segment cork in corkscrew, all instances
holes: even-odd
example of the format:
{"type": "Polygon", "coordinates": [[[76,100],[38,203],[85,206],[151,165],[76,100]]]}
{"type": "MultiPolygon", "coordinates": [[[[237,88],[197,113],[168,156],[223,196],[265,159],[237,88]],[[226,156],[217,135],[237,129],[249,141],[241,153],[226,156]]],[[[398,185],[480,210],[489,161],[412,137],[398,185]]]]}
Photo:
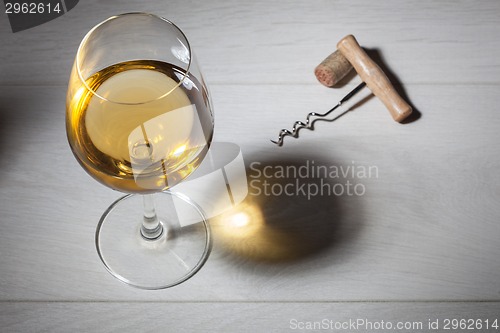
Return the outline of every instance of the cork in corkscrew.
{"type": "Polygon", "coordinates": [[[326,58],[315,68],[314,73],[319,82],[328,87],[333,87],[347,75],[353,68],[353,67],[349,62],[342,54],[338,49],[326,58]]]}

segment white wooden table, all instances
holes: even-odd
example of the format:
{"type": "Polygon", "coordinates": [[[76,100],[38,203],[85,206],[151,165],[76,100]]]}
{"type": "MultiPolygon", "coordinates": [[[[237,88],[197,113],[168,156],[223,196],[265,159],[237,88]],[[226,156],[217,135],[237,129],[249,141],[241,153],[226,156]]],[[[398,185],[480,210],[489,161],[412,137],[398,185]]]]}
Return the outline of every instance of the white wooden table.
{"type": "MultiPolygon", "coordinates": [[[[439,319],[439,331],[444,331],[445,319],[500,320],[500,110],[500,1],[246,1],[81,1],[74,9],[58,19],[26,31],[12,34],[5,13],[0,13],[0,332],[273,332],[308,331],[306,325],[326,319],[338,324],[361,318],[376,323],[421,322],[424,328],[394,331],[429,332],[429,323],[439,319]],[[215,141],[236,143],[241,147],[246,163],[302,165],[308,161],[330,166],[376,166],[379,176],[360,180],[367,190],[363,196],[316,196],[310,200],[294,197],[270,198],[265,204],[268,232],[285,227],[294,237],[265,241],[290,251],[305,248],[296,259],[271,261],[268,252],[252,257],[224,245],[224,241],[216,238],[211,258],[196,276],[175,288],[154,292],[137,290],[120,283],[105,271],[94,249],[94,231],[100,215],[119,194],[104,187],[87,176],[74,159],[66,142],[64,120],[66,84],[76,50],[83,35],[94,25],[113,14],[133,11],[153,12],[173,20],[186,32],[197,54],[210,87],[216,115],[215,141]],[[303,131],[299,140],[288,138],[280,149],[268,140],[310,111],[325,112],[360,81],[353,75],[341,86],[330,90],[317,83],[312,70],[346,34],[352,34],[393,73],[410,102],[422,114],[418,120],[404,125],[394,123],[381,103],[366,90],[354,99],[366,102],[334,123],[317,122],[315,132],[303,131]]],[[[345,331],[374,331],[365,325],[345,331]]]]}

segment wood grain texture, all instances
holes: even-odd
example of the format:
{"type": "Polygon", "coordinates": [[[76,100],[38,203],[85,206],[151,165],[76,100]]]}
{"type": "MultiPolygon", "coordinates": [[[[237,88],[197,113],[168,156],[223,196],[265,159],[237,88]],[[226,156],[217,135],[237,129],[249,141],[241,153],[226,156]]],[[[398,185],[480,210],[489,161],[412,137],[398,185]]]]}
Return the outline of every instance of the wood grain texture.
{"type": "Polygon", "coordinates": [[[81,2],[67,14],[35,29],[12,34],[3,18],[0,27],[0,84],[20,84],[37,83],[66,84],[78,44],[89,29],[99,22],[118,13],[137,11],[153,12],[171,19],[185,31],[193,46],[209,83],[226,83],[279,84],[298,83],[317,84],[313,71],[316,65],[335,50],[337,42],[347,34],[353,34],[362,42],[362,47],[380,52],[380,56],[403,83],[457,84],[472,83],[498,84],[500,76],[500,57],[495,56],[500,48],[500,33],[498,26],[499,1],[482,1],[479,6],[470,1],[404,1],[392,0],[381,3],[365,1],[270,1],[260,0],[244,3],[238,1],[214,2],[175,0],[166,2],[125,0],[114,2],[88,0],[81,2]]]}
{"type": "MultiPolygon", "coordinates": [[[[394,124],[378,99],[373,98],[335,123],[317,123],[315,132],[302,132],[300,140],[287,140],[281,149],[266,141],[283,124],[302,117],[308,110],[321,110],[338,97],[322,86],[291,86],[284,90],[281,85],[263,87],[214,85],[212,89],[216,107],[216,141],[232,141],[241,146],[246,163],[277,164],[314,162],[319,165],[349,166],[353,163],[379,168],[379,178],[357,180],[366,186],[366,195],[359,197],[318,197],[305,201],[282,198],[273,204],[296,207],[284,211],[303,234],[332,233],[322,249],[290,262],[262,262],[231,252],[231,239],[216,239],[212,256],[201,272],[185,284],[164,292],[146,293],[123,286],[105,272],[96,255],[93,242],[94,229],[102,212],[119,194],[101,186],[84,173],[71,155],[65,140],[63,111],[65,86],[4,88],[1,93],[3,122],[2,171],[0,194],[2,249],[0,291],[3,300],[214,300],[341,300],[498,300],[500,290],[499,231],[497,222],[500,178],[498,172],[499,160],[495,159],[499,138],[496,88],[486,86],[442,87],[437,94],[433,86],[409,86],[413,101],[423,110],[429,110],[419,121],[408,125],[394,124]],[[258,110],[269,118],[257,132],[252,126],[253,110],[258,110]],[[282,103],[300,95],[311,97],[288,106],[282,103]],[[484,98],[476,103],[464,98],[469,93],[481,94],[484,98]],[[448,107],[437,110],[432,104],[437,100],[448,107]],[[469,109],[482,110],[484,117],[478,118],[469,109]],[[36,236],[26,243],[26,232],[36,232],[36,236]],[[34,160],[40,167],[32,168],[34,160]]],[[[257,239],[248,239],[250,252],[257,239]]]]}
{"type": "MultiPolygon", "coordinates": [[[[362,332],[373,332],[368,323],[378,323],[382,320],[395,326],[399,323],[410,325],[422,325],[423,329],[411,329],[406,331],[417,332],[450,332],[444,329],[443,318],[478,318],[492,322],[498,315],[500,303],[364,303],[283,303],[192,303],[43,303],[32,303],[0,304],[0,320],[3,324],[2,328],[4,332],[102,332],[207,332],[207,330],[221,332],[304,332],[312,330],[299,329],[300,325],[317,322],[328,326],[360,319],[367,323],[349,331],[362,332]],[[428,329],[429,320],[434,321],[439,319],[440,329],[428,329]]],[[[328,329],[324,331],[339,331],[328,329]]]]}
{"type": "Polygon", "coordinates": [[[253,1],[249,2],[223,1],[109,1],[83,0],[69,13],[40,27],[12,34],[4,15],[0,15],[0,325],[5,332],[152,331],[288,332],[290,318],[304,320],[363,318],[394,320],[424,320],[449,317],[498,318],[500,294],[500,158],[498,154],[500,116],[498,86],[500,82],[500,2],[491,0],[478,3],[467,1],[253,1]],[[104,209],[121,194],[103,187],[87,176],[72,156],[64,132],[64,102],[69,71],[80,40],[92,26],[113,14],[134,11],[153,12],[172,19],[187,33],[201,64],[212,94],[216,117],[215,140],[237,143],[242,149],[249,175],[258,173],[251,164],[300,166],[306,163],[329,166],[376,166],[379,176],[365,179],[338,178],[360,182],[367,188],[364,196],[258,197],[266,222],[261,233],[241,240],[224,234],[215,223],[215,245],[208,263],[192,279],[174,288],[156,292],[139,291],[121,284],[106,272],[94,249],[94,229],[104,209]],[[370,56],[390,70],[388,77],[422,117],[405,125],[394,123],[381,102],[366,89],[345,106],[352,110],[334,122],[315,122],[315,131],[301,131],[299,141],[288,137],[281,149],[269,143],[281,129],[305,118],[308,112],[326,112],[361,80],[351,75],[340,88],[328,89],[317,83],[313,67],[334,50],[336,42],[349,33],[356,35],[370,56]],[[293,258],[272,259],[270,255],[298,251],[293,258]]]}

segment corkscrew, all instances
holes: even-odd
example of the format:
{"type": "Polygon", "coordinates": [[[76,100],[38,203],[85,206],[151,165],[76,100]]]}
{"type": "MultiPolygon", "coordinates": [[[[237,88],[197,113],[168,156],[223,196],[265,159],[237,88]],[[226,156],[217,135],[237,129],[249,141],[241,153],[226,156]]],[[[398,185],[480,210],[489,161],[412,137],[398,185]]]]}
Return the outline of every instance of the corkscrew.
{"type": "Polygon", "coordinates": [[[325,113],[319,114],[315,112],[311,112],[307,115],[305,123],[301,121],[296,121],[293,126],[291,131],[287,129],[282,129],[279,133],[278,139],[270,141],[279,146],[283,145],[284,136],[298,137],[300,129],[305,128],[312,130],[314,121],[328,116],[334,111],[358,92],[366,85],[376,97],[380,99],[386,107],[395,121],[401,122],[409,116],[412,112],[412,108],[397,92],[385,74],[380,68],[366,53],[360,46],[353,35],[348,35],[341,40],[337,45],[337,50],[329,56],[319,65],[315,68],[315,74],[318,80],[323,84],[330,87],[334,85],[342,79],[353,67],[361,78],[363,82],[356,87],[339,101],[334,107],[325,113]],[[316,118],[311,121],[314,116],[316,118]]]}
{"type": "Polygon", "coordinates": [[[301,121],[296,121],[293,126],[291,131],[287,129],[282,129],[279,134],[278,140],[272,140],[270,141],[281,147],[285,136],[291,136],[298,139],[298,133],[302,128],[313,129],[312,125],[316,120],[327,117],[339,107],[353,96],[360,90],[366,86],[366,82],[362,82],[345,96],[331,109],[323,114],[319,114],[315,112],[311,112],[307,115],[305,123],[301,121]],[[311,121],[312,117],[316,118],[311,121]]]}

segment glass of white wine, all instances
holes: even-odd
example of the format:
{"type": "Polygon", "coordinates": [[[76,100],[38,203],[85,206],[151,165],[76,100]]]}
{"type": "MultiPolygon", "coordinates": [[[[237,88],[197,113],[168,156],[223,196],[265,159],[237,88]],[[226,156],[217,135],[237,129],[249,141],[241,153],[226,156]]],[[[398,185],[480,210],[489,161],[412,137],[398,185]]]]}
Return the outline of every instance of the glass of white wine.
{"type": "Polygon", "coordinates": [[[191,174],[205,157],[213,136],[213,114],[209,94],[187,38],[179,28],[166,19],[148,13],[129,13],[111,17],[90,30],[80,44],[70,77],[66,106],[66,127],[69,144],[78,162],[94,179],[109,187],[128,194],[114,202],[104,214],[98,224],[95,241],[99,256],[110,273],[123,282],[142,289],[159,289],[174,286],[193,276],[207,260],[211,246],[210,230],[207,220],[199,206],[187,197],[170,189],[191,174]]]}

